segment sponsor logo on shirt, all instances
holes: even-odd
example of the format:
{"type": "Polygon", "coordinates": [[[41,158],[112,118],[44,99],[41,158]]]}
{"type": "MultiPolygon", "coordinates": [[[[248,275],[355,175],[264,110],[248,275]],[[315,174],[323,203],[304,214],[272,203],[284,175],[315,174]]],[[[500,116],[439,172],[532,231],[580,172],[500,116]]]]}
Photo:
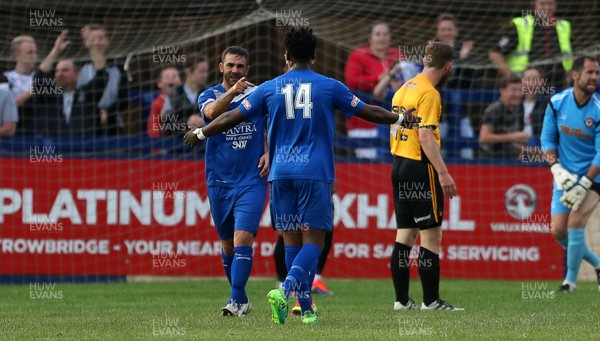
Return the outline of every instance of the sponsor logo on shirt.
{"type": "Polygon", "coordinates": [[[574,129],[564,125],[562,125],[561,128],[561,132],[570,135],[577,137],[583,138],[590,139],[593,137],[589,134],[584,133],[580,128],[574,128],[574,129]]]}
{"type": "Polygon", "coordinates": [[[245,98],[242,102],[243,107],[247,110],[250,110],[251,106],[251,103],[246,99],[245,98]]]}

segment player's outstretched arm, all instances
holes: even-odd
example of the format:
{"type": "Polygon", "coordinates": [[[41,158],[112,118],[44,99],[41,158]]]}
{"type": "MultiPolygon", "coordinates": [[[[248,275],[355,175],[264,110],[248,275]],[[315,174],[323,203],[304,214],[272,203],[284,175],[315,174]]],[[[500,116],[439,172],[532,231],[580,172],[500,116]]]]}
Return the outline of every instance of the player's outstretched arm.
{"type": "Polygon", "coordinates": [[[185,134],[184,139],[185,143],[190,146],[195,146],[200,140],[204,140],[206,138],[228,130],[245,121],[246,117],[241,112],[238,107],[233,110],[225,112],[209,124],[202,128],[193,128],[185,134]]]}
{"type": "Polygon", "coordinates": [[[363,108],[358,112],[354,115],[360,118],[374,123],[381,124],[396,124],[407,125],[417,123],[421,121],[421,118],[412,114],[417,108],[412,108],[400,114],[401,118],[399,120],[399,115],[386,110],[378,106],[373,105],[365,104],[363,108]]]}

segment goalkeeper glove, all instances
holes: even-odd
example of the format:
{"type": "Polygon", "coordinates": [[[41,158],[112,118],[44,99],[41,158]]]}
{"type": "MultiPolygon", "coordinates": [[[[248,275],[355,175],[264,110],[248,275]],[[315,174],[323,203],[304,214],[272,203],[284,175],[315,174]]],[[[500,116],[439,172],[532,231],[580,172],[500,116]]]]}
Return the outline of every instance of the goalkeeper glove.
{"type": "Polygon", "coordinates": [[[579,180],[579,182],[564,192],[564,193],[560,199],[561,203],[567,207],[573,210],[578,210],[586,195],[588,189],[590,189],[592,185],[592,180],[586,176],[582,176],[579,180]]]}
{"type": "Polygon", "coordinates": [[[572,187],[576,184],[577,180],[577,176],[571,173],[565,169],[557,162],[552,165],[550,169],[556,183],[558,189],[562,190],[563,189],[567,189],[572,187]]]}

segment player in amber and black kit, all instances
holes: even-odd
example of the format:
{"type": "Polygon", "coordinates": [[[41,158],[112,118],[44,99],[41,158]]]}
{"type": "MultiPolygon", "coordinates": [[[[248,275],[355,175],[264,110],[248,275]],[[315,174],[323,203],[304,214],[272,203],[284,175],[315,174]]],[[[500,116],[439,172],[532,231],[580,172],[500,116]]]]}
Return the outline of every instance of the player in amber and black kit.
{"type": "Polygon", "coordinates": [[[408,108],[417,107],[417,116],[423,118],[418,126],[410,128],[402,128],[391,136],[391,152],[394,156],[392,174],[393,190],[397,227],[396,240],[390,266],[396,295],[394,310],[419,309],[408,295],[410,270],[410,250],[420,232],[421,242],[418,258],[418,267],[423,289],[423,310],[464,310],[446,303],[439,298],[440,267],[439,258],[442,231],[441,227],[444,205],[443,196],[453,197],[456,193],[456,186],[445,165],[439,152],[440,140],[438,127],[441,115],[441,97],[435,86],[443,84],[450,74],[454,52],[451,46],[442,42],[430,42],[425,49],[424,69],[420,74],[408,81],[397,91],[392,100],[393,111],[403,112],[408,108]]]}

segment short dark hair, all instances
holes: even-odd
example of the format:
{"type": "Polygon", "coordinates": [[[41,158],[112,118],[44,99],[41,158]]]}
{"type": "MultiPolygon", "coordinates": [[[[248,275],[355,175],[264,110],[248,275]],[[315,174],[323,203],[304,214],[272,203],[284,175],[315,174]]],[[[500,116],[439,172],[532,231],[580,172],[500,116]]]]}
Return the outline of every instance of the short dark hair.
{"type": "Polygon", "coordinates": [[[369,37],[372,34],[375,27],[380,25],[384,25],[389,28],[389,24],[387,22],[383,21],[377,21],[373,23],[369,26],[369,37]]]}
{"type": "Polygon", "coordinates": [[[598,58],[593,57],[589,55],[583,55],[577,57],[573,60],[572,71],[580,72],[583,70],[584,66],[586,60],[592,60],[590,61],[598,62],[598,58]]]}
{"type": "Polygon", "coordinates": [[[109,36],[107,29],[101,24],[97,23],[90,23],[92,24],[88,24],[87,27],[90,32],[96,30],[100,30],[104,31],[105,34],[108,38],[109,36]]]}
{"type": "Polygon", "coordinates": [[[221,60],[222,62],[225,60],[225,56],[228,54],[236,55],[237,56],[244,57],[246,60],[246,64],[248,64],[249,59],[249,55],[248,51],[244,48],[239,46],[230,46],[225,49],[222,54],[221,60]]]}
{"type": "Polygon", "coordinates": [[[442,42],[438,40],[430,40],[425,49],[425,66],[430,67],[436,69],[441,69],[447,63],[453,60],[455,56],[454,50],[449,44],[442,42]]]}
{"type": "Polygon", "coordinates": [[[312,28],[306,27],[296,28],[292,26],[286,34],[284,42],[288,59],[301,63],[306,63],[315,58],[316,54],[317,38],[312,32],[312,28]]]}
{"type": "Polygon", "coordinates": [[[500,89],[505,89],[509,86],[508,85],[517,83],[521,84],[522,83],[522,79],[517,74],[513,73],[509,73],[508,75],[500,78],[497,82],[497,87],[500,89]]]}
{"type": "Polygon", "coordinates": [[[453,14],[447,13],[443,13],[439,15],[436,20],[436,28],[437,26],[442,21],[451,21],[456,25],[457,20],[455,16],[453,14]]]}
{"type": "Polygon", "coordinates": [[[189,69],[193,71],[196,68],[197,64],[203,62],[207,62],[207,60],[206,56],[202,53],[195,53],[186,58],[186,60],[184,66],[185,69],[189,69]]]}
{"type": "Polygon", "coordinates": [[[64,61],[69,62],[72,64],[74,71],[78,72],[80,68],[78,64],[71,58],[60,58],[62,59],[58,59],[55,66],[55,68],[58,64],[59,63],[64,61]]]}
{"type": "Polygon", "coordinates": [[[159,81],[162,76],[163,72],[166,72],[164,71],[172,69],[175,70],[179,75],[179,70],[174,66],[165,66],[160,69],[158,80],[159,78],[159,81]]]}
{"type": "Polygon", "coordinates": [[[526,71],[532,70],[538,72],[541,76],[542,74],[539,68],[538,68],[534,66],[529,66],[523,71],[523,75],[526,71]]]}

